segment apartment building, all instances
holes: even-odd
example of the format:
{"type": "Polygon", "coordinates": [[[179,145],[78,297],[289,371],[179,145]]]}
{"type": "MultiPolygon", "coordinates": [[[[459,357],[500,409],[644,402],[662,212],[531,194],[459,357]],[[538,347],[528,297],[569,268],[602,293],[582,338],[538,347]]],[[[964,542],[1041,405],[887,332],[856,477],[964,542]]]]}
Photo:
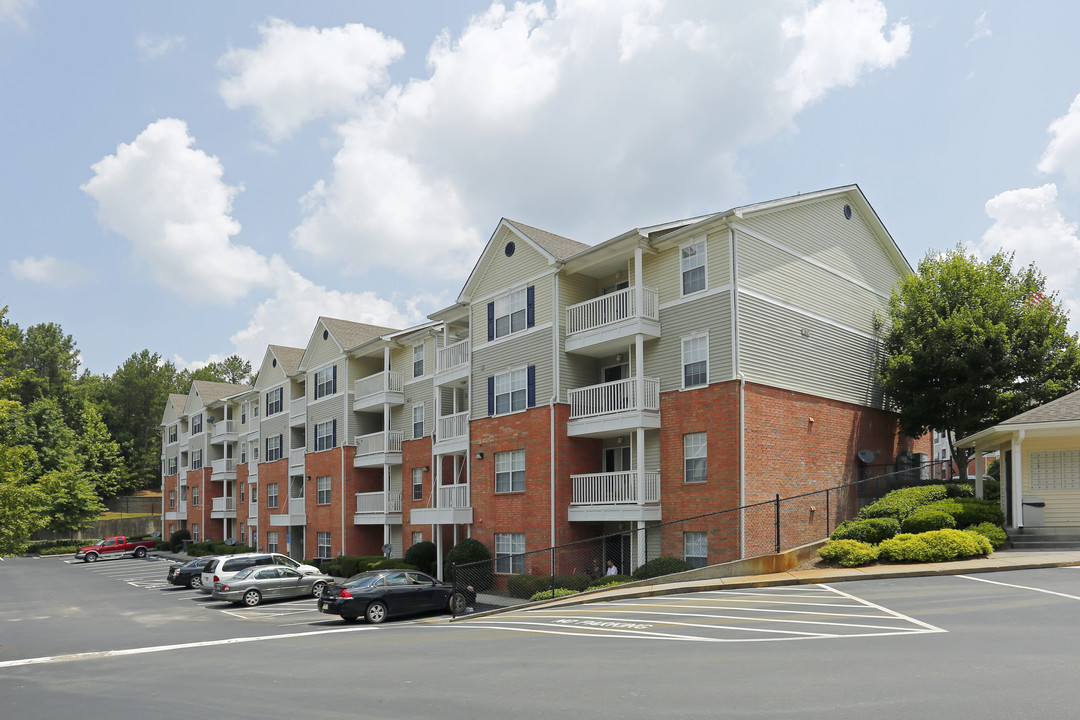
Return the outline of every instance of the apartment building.
{"type": "MultiPolygon", "coordinates": [[[[500,220],[454,305],[429,315],[428,322],[403,331],[320,317],[305,349],[269,347],[254,388],[240,388],[230,397],[171,399],[162,418],[165,491],[171,487],[172,425],[191,427],[198,412],[212,412],[216,422],[240,412],[248,446],[229,456],[227,440],[214,459],[239,458],[233,485],[223,478],[219,494],[247,492],[244,521],[220,529],[247,531],[249,543],[306,557],[377,553],[388,543],[396,556],[419,540],[433,540],[444,552],[463,537],[475,537],[498,558],[577,540],[831,486],[858,477],[858,450],[868,449],[886,457],[929,450],[929,440],[901,437],[874,378],[879,346],[874,314],[883,314],[894,283],[911,269],[859,188],[851,185],[625,232],[598,245],[583,244],[518,222],[500,220]]],[[[753,530],[739,527],[726,540],[649,536],[649,552],[715,558],[743,551],[753,530]]],[[[631,569],[646,553],[629,539],[618,566],[631,569]]],[[[191,506],[186,517],[166,511],[192,529],[191,506]]]]}

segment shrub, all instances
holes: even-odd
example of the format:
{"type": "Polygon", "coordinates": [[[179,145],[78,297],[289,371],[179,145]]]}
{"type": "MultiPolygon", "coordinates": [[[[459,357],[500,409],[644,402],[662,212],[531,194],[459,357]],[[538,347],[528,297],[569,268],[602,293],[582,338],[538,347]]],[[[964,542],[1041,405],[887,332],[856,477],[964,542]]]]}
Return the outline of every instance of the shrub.
{"type": "Polygon", "coordinates": [[[587,589],[591,590],[619,585],[634,581],[632,577],[626,575],[618,574],[610,576],[604,576],[591,581],[587,589]]]}
{"type": "Polygon", "coordinates": [[[643,565],[634,570],[632,576],[635,580],[639,580],[662,576],[693,569],[689,563],[677,558],[666,556],[661,556],[647,562],[643,565]]]}
{"type": "Polygon", "coordinates": [[[892,518],[900,522],[917,509],[922,506],[947,497],[947,490],[945,485],[927,485],[913,487],[901,488],[891,492],[875,502],[862,508],[858,514],[858,519],[881,518],[892,518]]]}
{"type": "Polygon", "coordinates": [[[411,546],[404,554],[404,560],[418,569],[431,575],[435,575],[437,570],[437,546],[432,541],[422,541],[411,546]]]}
{"type": "Polygon", "coordinates": [[[580,573],[574,573],[570,574],[560,574],[555,576],[554,581],[554,587],[557,589],[563,589],[572,590],[575,592],[580,592],[587,588],[592,580],[588,575],[580,573]]]}
{"type": "Polygon", "coordinates": [[[904,519],[901,525],[902,532],[910,534],[916,534],[949,528],[955,528],[957,523],[953,515],[944,510],[925,507],[919,509],[904,519]]]}
{"type": "Polygon", "coordinates": [[[989,554],[993,550],[990,541],[984,536],[976,532],[951,529],[943,529],[914,535],[902,534],[883,542],[879,547],[880,557],[899,562],[942,562],[967,557],[989,554]]]}
{"type": "Polygon", "coordinates": [[[915,535],[907,533],[902,533],[884,541],[878,546],[879,558],[896,562],[929,562],[930,551],[921,535],[915,535]]]}
{"type": "Polygon", "coordinates": [[[995,504],[1000,502],[1000,481],[996,479],[986,478],[983,482],[983,494],[985,499],[995,504]]]}
{"type": "Polygon", "coordinates": [[[855,540],[874,545],[899,533],[901,529],[900,523],[892,518],[868,518],[870,519],[848,521],[839,525],[829,537],[833,540],[842,540],[846,539],[855,540]]]}
{"type": "Polygon", "coordinates": [[[173,532],[170,536],[169,542],[171,551],[175,553],[180,551],[182,549],[184,540],[190,540],[191,538],[190,532],[184,529],[180,529],[173,532]]]}
{"type": "Polygon", "coordinates": [[[957,527],[964,528],[984,523],[988,523],[1000,526],[1004,523],[1004,514],[997,502],[988,500],[971,497],[972,498],[962,498],[956,501],[961,507],[961,512],[956,516],[957,527]]]}
{"type": "Polygon", "coordinates": [[[187,554],[194,557],[213,555],[226,555],[252,552],[256,552],[254,548],[244,545],[228,545],[221,541],[204,541],[189,544],[187,554]]]}
{"type": "Polygon", "coordinates": [[[493,569],[490,562],[491,556],[488,548],[474,538],[466,538],[459,542],[448,552],[444,561],[444,577],[449,581],[454,581],[454,566],[472,563],[480,563],[465,570],[467,577],[463,577],[462,581],[473,586],[476,591],[480,592],[489,588],[493,582],[493,569]]]}
{"type": "Polygon", "coordinates": [[[26,547],[25,554],[29,555],[38,554],[55,554],[46,551],[51,549],[72,547],[71,553],[82,547],[92,544],[92,540],[64,539],[57,540],[35,541],[26,547]]]}
{"type": "Polygon", "coordinates": [[[416,566],[409,563],[402,558],[389,558],[381,557],[374,560],[369,560],[364,569],[369,570],[397,569],[416,570],[416,566]]]}
{"type": "Polygon", "coordinates": [[[878,549],[869,543],[851,539],[840,539],[838,540],[831,540],[819,549],[818,553],[821,558],[828,561],[836,562],[845,567],[854,567],[867,564],[877,559],[878,555],[878,549]]]}
{"type": "Polygon", "coordinates": [[[552,588],[551,580],[551,576],[539,576],[527,574],[516,574],[511,576],[507,580],[507,591],[510,596],[520,598],[530,598],[542,592],[551,592],[552,588]]]}
{"type": "Polygon", "coordinates": [[[947,497],[952,498],[974,497],[974,481],[968,482],[950,483],[945,486],[947,497]]]}
{"type": "Polygon", "coordinates": [[[537,601],[546,600],[573,595],[578,594],[580,591],[573,590],[565,588],[554,588],[540,591],[529,597],[529,600],[534,602],[537,601]]]}
{"type": "Polygon", "coordinates": [[[1007,535],[1000,525],[990,522],[983,522],[967,528],[968,531],[975,532],[985,537],[990,541],[993,550],[995,550],[1001,547],[1007,541],[1007,535]]]}
{"type": "Polygon", "coordinates": [[[80,546],[52,546],[54,547],[44,548],[39,551],[39,555],[46,556],[65,554],[73,554],[78,550],[80,546]]]}

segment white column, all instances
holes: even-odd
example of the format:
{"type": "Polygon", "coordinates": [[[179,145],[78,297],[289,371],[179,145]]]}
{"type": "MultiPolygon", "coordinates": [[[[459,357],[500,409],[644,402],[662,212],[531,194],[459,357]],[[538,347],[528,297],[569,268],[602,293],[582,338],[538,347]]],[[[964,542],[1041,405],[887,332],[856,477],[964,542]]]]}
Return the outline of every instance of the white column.
{"type": "MultiPolygon", "coordinates": [[[[635,389],[637,401],[637,409],[639,413],[644,411],[644,387],[643,336],[639,332],[635,337],[635,344],[634,348],[635,356],[635,389]]],[[[637,500],[639,505],[643,502],[645,485],[644,476],[644,428],[640,427],[637,430],[637,451],[636,474],[637,500]]]]}
{"type": "Polygon", "coordinates": [[[975,457],[975,497],[980,498],[984,498],[983,477],[985,473],[985,457],[982,448],[976,446],[975,457]]]}
{"type": "Polygon", "coordinates": [[[1022,468],[1022,443],[1025,436],[1025,431],[1021,430],[1012,439],[1011,448],[1012,456],[1011,460],[1012,476],[1013,527],[1018,528],[1023,527],[1022,504],[1023,487],[1022,468]]]}

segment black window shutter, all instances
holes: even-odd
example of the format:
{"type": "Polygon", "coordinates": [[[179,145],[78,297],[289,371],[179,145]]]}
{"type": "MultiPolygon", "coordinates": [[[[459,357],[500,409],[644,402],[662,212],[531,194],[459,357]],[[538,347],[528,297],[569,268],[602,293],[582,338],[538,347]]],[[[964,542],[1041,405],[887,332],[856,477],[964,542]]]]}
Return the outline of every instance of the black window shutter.
{"type": "Polygon", "coordinates": [[[332,369],[332,394],[337,394],[337,368],[335,364],[332,369]]]}
{"type": "Polygon", "coordinates": [[[279,434],[278,438],[279,442],[278,444],[279,448],[279,458],[283,457],[284,455],[283,435],[279,434]]]}
{"type": "Polygon", "coordinates": [[[534,307],[535,303],[535,299],[534,286],[531,285],[527,287],[527,327],[533,327],[535,323],[535,311],[534,307]]]}
{"type": "Polygon", "coordinates": [[[494,376],[489,376],[488,381],[488,408],[489,416],[493,416],[495,413],[495,381],[494,376]]]}
{"type": "Polygon", "coordinates": [[[270,411],[270,407],[272,391],[271,393],[267,393],[266,398],[266,404],[265,415],[269,417],[270,411]]]}
{"type": "Polygon", "coordinates": [[[534,407],[536,403],[535,392],[535,383],[536,379],[535,370],[535,365],[529,365],[527,372],[527,397],[528,395],[527,403],[528,407],[534,407]]]}
{"type": "Polygon", "coordinates": [[[494,340],[495,330],[495,311],[494,302],[489,302],[487,306],[488,332],[488,341],[494,340]]]}
{"type": "Polygon", "coordinates": [[[264,460],[269,461],[269,438],[266,438],[264,442],[264,460]]]}
{"type": "Polygon", "coordinates": [[[332,432],[332,447],[337,448],[337,418],[333,419],[332,432]]]}

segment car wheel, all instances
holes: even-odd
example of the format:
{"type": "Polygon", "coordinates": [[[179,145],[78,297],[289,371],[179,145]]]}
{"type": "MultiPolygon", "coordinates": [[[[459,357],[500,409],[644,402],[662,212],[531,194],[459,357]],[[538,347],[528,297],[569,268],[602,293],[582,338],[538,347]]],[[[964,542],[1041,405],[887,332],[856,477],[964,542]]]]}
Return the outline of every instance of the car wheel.
{"type": "Polygon", "coordinates": [[[455,615],[460,615],[465,613],[467,609],[467,599],[462,593],[454,592],[450,597],[448,603],[448,610],[455,615]]]}
{"type": "Polygon", "coordinates": [[[368,622],[372,624],[378,624],[383,622],[387,615],[387,608],[385,604],[380,601],[373,601],[367,608],[365,612],[365,617],[368,622]]]}
{"type": "Polygon", "coordinates": [[[311,591],[312,596],[316,598],[321,598],[326,586],[325,582],[320,581],[313,584],[311,591]]]}
{"type": "Polygon", "coordinates": [[[188,587],[194,589],[199,589],[202,587],[202,583],[201,576],[195,574],[188,582],[188,587]]]}
{"type": "Polygon", "coordinates": [[[249,607],[256,607],[261,601],[261,594],[258,590],[252,589],[244,593],[243,598],[243,603],[249,607]]]}
{"type": "Polygon", "coordinates": [[[143,558],[147,555],[147,551],[145,547],[137,547],[134,552],[134,556],[137,558],[143,558]]]}
{"type": "Polygon", "coordinates": [[[90,552],[86,555],[83,562],[91,563],[96,562],[98,558],[97,553],[90,552]]]}

